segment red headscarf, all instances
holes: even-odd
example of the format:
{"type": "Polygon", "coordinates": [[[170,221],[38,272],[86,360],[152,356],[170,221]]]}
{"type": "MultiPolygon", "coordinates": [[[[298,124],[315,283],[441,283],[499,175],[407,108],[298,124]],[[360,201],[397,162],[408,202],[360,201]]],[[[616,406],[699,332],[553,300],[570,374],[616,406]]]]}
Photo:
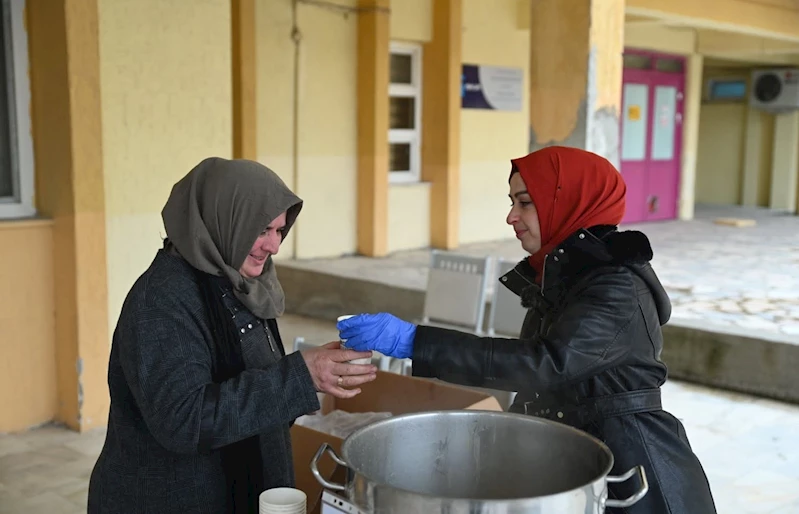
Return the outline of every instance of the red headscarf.
{"type": "Polygon", "coordinates": [[[529,257],[529,262],[537,273],[536,280],[540,281],[545,257],[576,231],[599,225],[618,225],[622,220],[625,210],[626,186],[620,174],[608,160],[596,154],[576,148],[552,146],[547,147],[511,161],[516,170],[520,173],[538,213],[541,235],[542,249],[529,257]]]}

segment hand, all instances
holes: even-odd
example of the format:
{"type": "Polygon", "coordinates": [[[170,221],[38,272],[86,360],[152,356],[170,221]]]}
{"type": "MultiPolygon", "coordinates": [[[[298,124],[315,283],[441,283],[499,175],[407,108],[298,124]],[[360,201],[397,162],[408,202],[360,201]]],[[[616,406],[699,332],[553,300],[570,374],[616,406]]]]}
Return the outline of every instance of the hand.
{"type": "Polygon", "coordinates": [[[416,325],[407,322],[387,313],[362,314],[337,322],[340,338],[345,339],[347,347],[361,351],[374,350],[391,357],[400,358],[411,358],[413,351],[413,343],[416,331],[416,325]]]}
{"type": "Polygon", "coordinates": [[[314,385],[317,391],[330,394],[338,398],[351,398],[360,393],[361,389],[345,389],[350,387],[357,386],[375,380],[377,368],[370,364],[350,364],[346,361],[362,358],[370,358],[373,352],[359,352],[352,350],[341,350],[339,341],[334,341],[320,347],[300,352],[312,377],[314,385]]]}

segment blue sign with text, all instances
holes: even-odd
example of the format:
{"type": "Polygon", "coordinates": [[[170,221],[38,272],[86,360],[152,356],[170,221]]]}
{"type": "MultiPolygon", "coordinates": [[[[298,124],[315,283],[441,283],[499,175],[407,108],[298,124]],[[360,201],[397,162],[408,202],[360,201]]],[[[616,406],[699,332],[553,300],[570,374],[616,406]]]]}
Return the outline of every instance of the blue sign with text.
{"type": "Polygon", "coordinates": [[[522,104],[523,73],[521,69],[466,64],[462,65],[461,102],[462,108],[515,111],[521,111],[522,104]]]}

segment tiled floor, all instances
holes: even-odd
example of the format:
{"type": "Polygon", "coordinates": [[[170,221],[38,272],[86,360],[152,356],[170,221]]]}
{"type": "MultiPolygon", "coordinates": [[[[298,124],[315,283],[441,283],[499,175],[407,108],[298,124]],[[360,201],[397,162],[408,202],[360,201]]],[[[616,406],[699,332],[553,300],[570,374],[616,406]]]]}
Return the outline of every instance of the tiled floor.
{"type": "MultiPolygon", "coordinates": [[[[693,446],[707,472],[720,514],[799,514],[799,406],[721,392],[677,382],[668,382],[664,388],[664,407],[683,420],[693,446]]],[[[98,430],[82,435],[57,427],[49,426],[20,434],[0,435],[0,514],[75,514],[85,511],[87,481],[96,457],[102,446],[105,430],[98,430]]],[[[289,347],[294,336],[303,335],[310,341],[322,342],[335,339],[336,333],[332,323],[287,316],[281,322],[283,337],[289,347]]]]}
{"type": "Polygon", "coordinates": [[[0,436],[0,514],[36,514],[40,513],[65,514],[86,513],[86,494],[89,475],[102,445],[105,431],[101,430],[82,435],[57,427],[45,427],[22,434],[0,436]]]}
{"type": "MultiPolygon", "coordinates": [[[[711,327],[715,325],[731,329],[742,328],[742,332],[761,331],[772,334],[787,342],[799,342],[799,274],[795,271],[799,266],[799,239],[792,236],[799,231],[799,217],[771,212],[767,210],[737,207],[700,207],[696,211],[696,219],[685,222],[674,221],[625,226],[621,229],[639,229],[649,236],[654,252],[653,266],[670,295],[674,306],[673,320],[697,320],[711,327]],[[758,224],[753,227],[739,228],[714,224],[717,217],[754,218],[758,224]]],[[[362,257],[284,261],[280,264],[317,270],[421,290],[425,287],[430,256],[428,249],[396,253],[385,259],[371,259],[362,257]]],[[[461,246],[457,252],[473,255],[491,255],[508,259],[521,259],[525,254],[515,239],[461,246]]],[[[493,290],[493,281],[489,281],[489,289],[493,290]]]]}

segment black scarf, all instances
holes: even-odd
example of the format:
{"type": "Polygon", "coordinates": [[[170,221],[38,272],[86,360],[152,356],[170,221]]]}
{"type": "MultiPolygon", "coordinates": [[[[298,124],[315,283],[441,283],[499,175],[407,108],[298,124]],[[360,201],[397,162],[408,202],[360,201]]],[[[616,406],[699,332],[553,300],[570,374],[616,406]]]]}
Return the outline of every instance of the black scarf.
{"type": "MultiPolygon", "coordinates": [[[[258,498],[264,487],[263,465],[259,437],[256,435],[224,447],[220,450],[222,465],[225,474],[227,486],[227,514],[257,514],[259,510],[258,498]]],[[[245,370],[245,366],[239,336],[230,313],[223,303],[221,288],[214,283],[221,279],[202,272],[197,272],[215,344],[216,364],[212,371],[212,380],[216,383],[221,383],[237,376],[245,370]]]]}

